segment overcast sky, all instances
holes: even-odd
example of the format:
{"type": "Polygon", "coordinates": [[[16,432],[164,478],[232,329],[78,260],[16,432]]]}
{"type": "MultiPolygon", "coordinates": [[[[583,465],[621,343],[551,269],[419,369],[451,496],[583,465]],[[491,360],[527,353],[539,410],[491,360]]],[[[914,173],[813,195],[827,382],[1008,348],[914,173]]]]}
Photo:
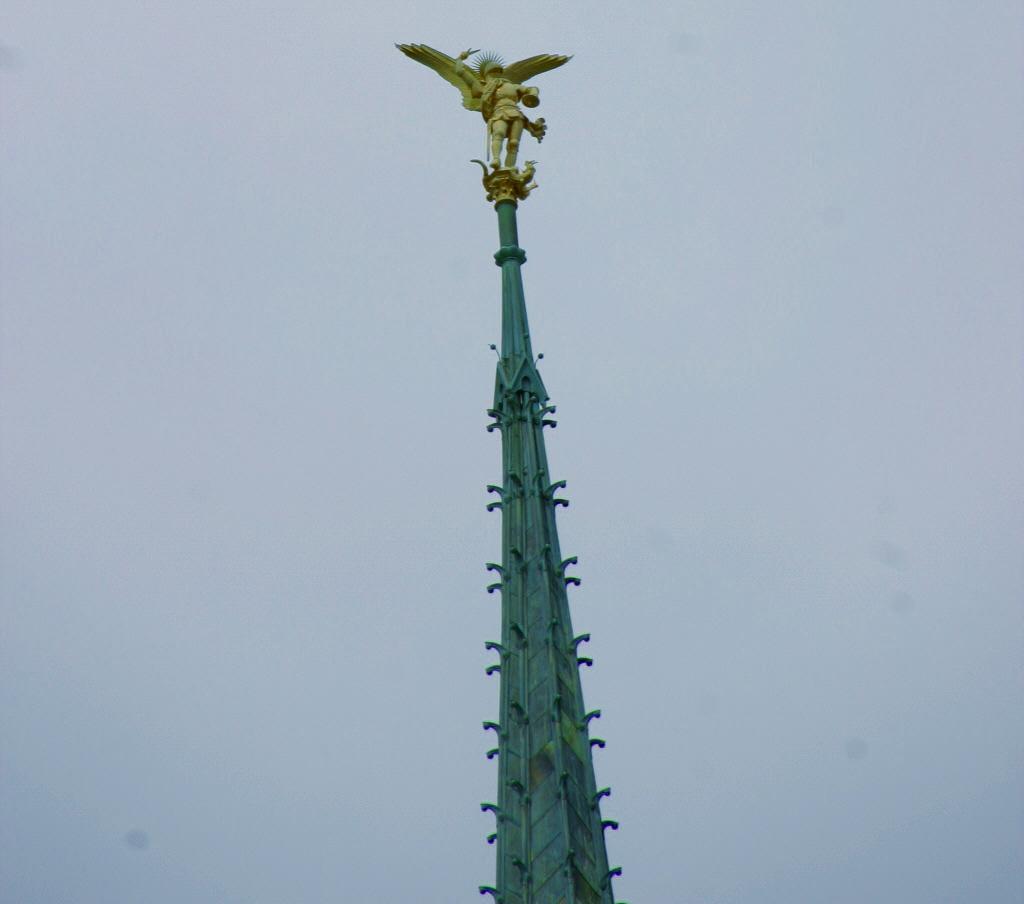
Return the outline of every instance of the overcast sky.
{"type": "Polygon", "coordinates": [[[417,3],[7,0],[0,14],[0,373],[2,504],[0,683],[0,898],[13,904],[310,904],[473,901],[493,878],[492,817],[477,806],[497,793],[481,721],[497,715],[497,683],[483,675],[500,616],[482,564],[500,555],[499,516],[486,514],[484,485],[500,478],[500,443],[485,432],[500,320],[496,221],[478,182],[485,127],[450,85],[395,51],[394,41],[497,50],[510,60],[548,51],[576,54],[565,68],[537,77],[548,138],[522,145],[541,186],[518,212],[532,333],[560,419],[548,452],[573,504],[559,519],[564,553],[579,555],[583,586],[571,594],[576,629],[594,634],[583,689],[609,747],[595,752],[598,783],[611,785],[609,858],[625,868],[615,894],[634,904],[1016,904],[1024,899],[1024,573],[1023,6],[1018,2],[908,2],[417,3]]]}

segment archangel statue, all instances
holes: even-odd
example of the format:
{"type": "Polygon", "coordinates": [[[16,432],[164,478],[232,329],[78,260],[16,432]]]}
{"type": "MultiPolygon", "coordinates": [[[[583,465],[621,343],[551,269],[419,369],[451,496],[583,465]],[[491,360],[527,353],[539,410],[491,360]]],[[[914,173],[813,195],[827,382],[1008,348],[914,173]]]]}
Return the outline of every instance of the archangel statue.
{"type": "Polygon", "coordinates": [[[398,49],[411,58],[431,68],[461,91],[465,108],[480,112],[487,124],[492,170],[515,170],[521,135],[525,129],[540,142],[548,129],[542,116],[531,122],[519,105],[534,109],[539,103],[538,88],[524,87],[523,83],[534,76],[566,64],[571,57],[557,54],[541,54],[507,65],[495,54],[482,54],[471,63],[466,61],[479,51],[466,50],[454,58],[425,45],[397,44],[398,49]],[[505,152],[504,166],[501,161],[503,145],[505,152]]]}

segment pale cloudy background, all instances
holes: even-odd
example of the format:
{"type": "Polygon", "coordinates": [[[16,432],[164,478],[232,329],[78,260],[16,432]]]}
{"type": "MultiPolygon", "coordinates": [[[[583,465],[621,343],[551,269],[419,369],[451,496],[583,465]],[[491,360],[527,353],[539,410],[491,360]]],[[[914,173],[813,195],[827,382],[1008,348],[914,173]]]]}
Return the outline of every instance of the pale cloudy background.
{"type": "Polygon", "coordinates": [[[445,82],[395,51],[393,41],[496,49],[511,59],[551,50],[577,54],[569,66],[536,79],[551,132],[535,155],[541,188],[519,212],[534,336],[561,419],[548,448],[574,504],[561,519],[564,551],[581,556],[575,627],[594,633],[586,700],[603,711],[597,778],[612,787],[610,857],[625,868],[616,897],[639,904],[1007,904],[1024,900],[1022,533],[1024,14],[1020,2],[692,2],[617,4],[66,2],[8,0],[1,14],[3,643],[0,649],[0,900],[14,904],[309,904],[472,901],[493,875],[492,818],[476,806],[496,793],[480,721],[495,716],[497,685],[482,675],[499,616],[482,564],[499,554],[499,519],[484,512],[484,485],[499,477],[499,442],[485,432],[499,322],[496,223],[478,185],[484,126],[445,82]]]}

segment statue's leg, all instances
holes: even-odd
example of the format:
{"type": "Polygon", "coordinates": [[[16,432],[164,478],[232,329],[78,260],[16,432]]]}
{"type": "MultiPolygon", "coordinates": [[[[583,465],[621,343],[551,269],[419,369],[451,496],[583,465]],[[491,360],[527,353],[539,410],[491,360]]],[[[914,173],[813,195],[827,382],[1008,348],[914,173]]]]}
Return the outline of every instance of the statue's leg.
{"type": "Polygon", "coordinates": [[[516,120],[510,124],[510,128],[506,148],[506,158],[505,165],[509,168],[515,168],[520,138],[524,127],[523,120],[516,120]]]}
{"type": "Polygon", "coordinates": [[[500,167],[501,147],[507,133],[507,125],[505,121],[501,120],[495,120],[490,123],[491,139],[491,158],[492,165],[496,168],[500,167]]]}

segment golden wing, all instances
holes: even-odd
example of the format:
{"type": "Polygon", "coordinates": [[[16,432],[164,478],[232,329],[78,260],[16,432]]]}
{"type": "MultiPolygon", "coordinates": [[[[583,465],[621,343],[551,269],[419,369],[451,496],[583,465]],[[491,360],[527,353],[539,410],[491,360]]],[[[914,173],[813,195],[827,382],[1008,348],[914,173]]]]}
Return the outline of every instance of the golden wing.
{"type": "Polygon", "coordinates": [[[529,79],[536,75],[561,66],[568,62],[573,57],[557,54],[541,54],[516,62],[504,67],[503,76],[513,82],[519,84],[523,84],[529,79]]]}
{"type": "Polygon", "coordinates": [[[397,48],[410,58],[429,67],[459,89],[463,97],[463,106],[469,110],[481,111],[481,95],[483,86],[474,70],[464,63],[459,67],[458,61],[439,51],[425,45],[411,44],[395,44],[397,48]]]}

